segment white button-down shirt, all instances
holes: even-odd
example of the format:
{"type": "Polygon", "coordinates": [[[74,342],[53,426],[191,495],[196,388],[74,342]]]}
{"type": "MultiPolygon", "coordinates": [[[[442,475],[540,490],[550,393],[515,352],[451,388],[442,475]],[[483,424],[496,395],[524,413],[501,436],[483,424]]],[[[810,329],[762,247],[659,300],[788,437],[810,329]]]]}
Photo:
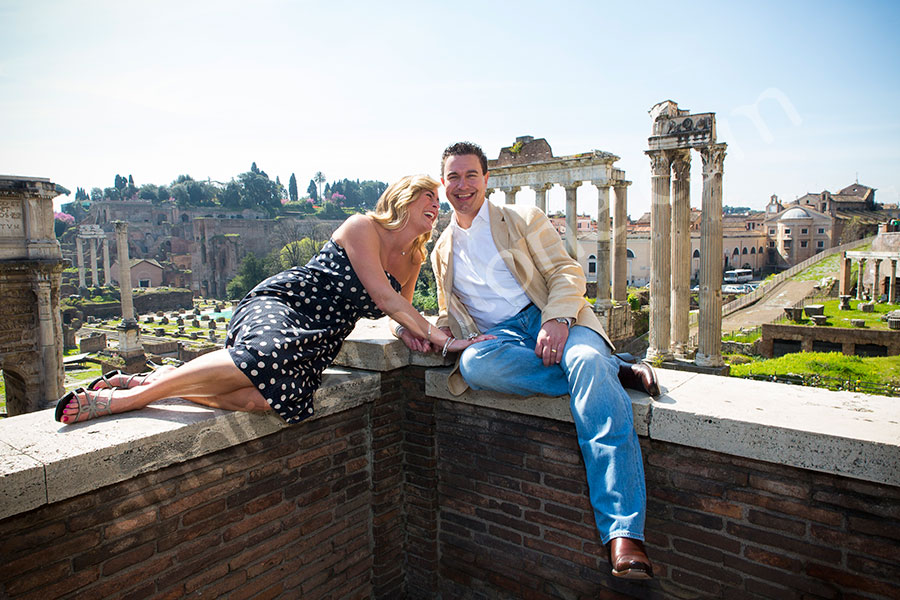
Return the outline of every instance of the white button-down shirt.
{"type": "Polygon", "coordinates": [[[488,202],[486,198],[469,229],[460,228],[455,213],[450,225],[453,229],[453,290],[481,330],[485,331],[518,313],[531,302],[502,259],[492,238],[488,202]]]}

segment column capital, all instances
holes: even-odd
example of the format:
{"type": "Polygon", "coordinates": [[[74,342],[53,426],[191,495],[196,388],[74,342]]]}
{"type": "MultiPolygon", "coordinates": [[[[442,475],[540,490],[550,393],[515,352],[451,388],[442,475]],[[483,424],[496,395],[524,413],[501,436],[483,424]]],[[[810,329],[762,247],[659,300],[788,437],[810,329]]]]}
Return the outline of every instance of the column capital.
{"type": "Polygon", "coordinates": [[[584,182],[580,181],[573,181],[575,182],[570,182],[567,184],[562,184],[564,188],[568,191],[569,190],[574,190],[581,186],[581,184],[584,182]]]}
{"type": "Polygon", "coordinates": [[[703,172],[708,175],[721,174],[723,171],[727,144],[723,143],[712,144],[700,149],[703,166],[703,172]]]}
{"type": "Polygon", "coordinates": [[[667,152],[662,150],[649,150],[644,152],[650,157],[651,163],[651,175],[654,177],[668,177],[670,174],[671,163],[670,158],[667,152]]]}
{"type": "Polygon", "coordinates": [[[510,193],[516,193],[521,190],[521,186],[508,186],[500,188],[500,190],[507,194],[510,193]]]}
{"type": "Polygon", "coordinates": [[[611,188],[613,184],[608,180],[591,180],[591,184],[595,187],[599,189],[603,189],[603,188],[607,189],[611,188]]]}
{"type": "Polygon", "coordinates": [[[671,151],[672,169],[677,180],[690,180],[691,154],[689,149],[684,150],[679,150],[671,151]]]}
{"type": "Polygon", "coordinates": [[[549,182],[544,182],[546,183],[541,183],[528,185],[536,192],[543,191],[548,191],[552,188],[554,184],[549,182]]]}

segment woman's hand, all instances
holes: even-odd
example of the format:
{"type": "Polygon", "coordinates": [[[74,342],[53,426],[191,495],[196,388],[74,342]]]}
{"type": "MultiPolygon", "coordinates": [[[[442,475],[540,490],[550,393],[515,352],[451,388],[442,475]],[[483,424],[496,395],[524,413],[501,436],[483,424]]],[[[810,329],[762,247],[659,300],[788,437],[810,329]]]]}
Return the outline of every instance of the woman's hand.
{"type": "Polygon", "coordinates": [[[469,339],[453,339],[448,347],[448,352],[458,352],[475,343],[488,340],[497,339],[494,335],[481,334],[476,337],[469,339]]]}
{"type": "Polygon", "coordinates": [[[399,338],[410,350],[425,353],[432,351],[435,347],[428,341],[417,337],[407,329],[400,327],[399,338]]]}

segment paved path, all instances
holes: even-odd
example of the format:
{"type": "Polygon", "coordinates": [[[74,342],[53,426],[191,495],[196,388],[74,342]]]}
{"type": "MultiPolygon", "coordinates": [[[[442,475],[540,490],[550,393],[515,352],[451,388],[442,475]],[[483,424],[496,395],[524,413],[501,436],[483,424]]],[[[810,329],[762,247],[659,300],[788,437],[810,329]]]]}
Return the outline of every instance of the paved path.
{"type": "Polygon", "coordinates": [[[783,307],[795,305],[811,294],[818,283],[817,281],[796,281],[788,280],[776,286],[761,299],[752,305],[737,311],[723,318],[722,327],[722,334],[744,328],[753,328],[765,323],[769,323],[784,315],[783,307]]]}

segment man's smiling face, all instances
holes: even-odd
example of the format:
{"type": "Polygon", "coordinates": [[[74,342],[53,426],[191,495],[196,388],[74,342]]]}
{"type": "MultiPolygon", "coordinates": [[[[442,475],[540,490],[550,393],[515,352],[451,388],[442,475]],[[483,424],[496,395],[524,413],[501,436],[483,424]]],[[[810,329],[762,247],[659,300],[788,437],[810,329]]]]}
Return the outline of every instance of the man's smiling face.
{"type": "Polygon", "coordinates": [[[444,163],[444,171],[441,177],[446,189],[445,193],[456,214],[457,221],[461,227],[468,228],[480,209],[485,199],[488,177],[488,173],[483,173],[480,159],[475,155],[465,155],[449,156],[444,163]]]}

